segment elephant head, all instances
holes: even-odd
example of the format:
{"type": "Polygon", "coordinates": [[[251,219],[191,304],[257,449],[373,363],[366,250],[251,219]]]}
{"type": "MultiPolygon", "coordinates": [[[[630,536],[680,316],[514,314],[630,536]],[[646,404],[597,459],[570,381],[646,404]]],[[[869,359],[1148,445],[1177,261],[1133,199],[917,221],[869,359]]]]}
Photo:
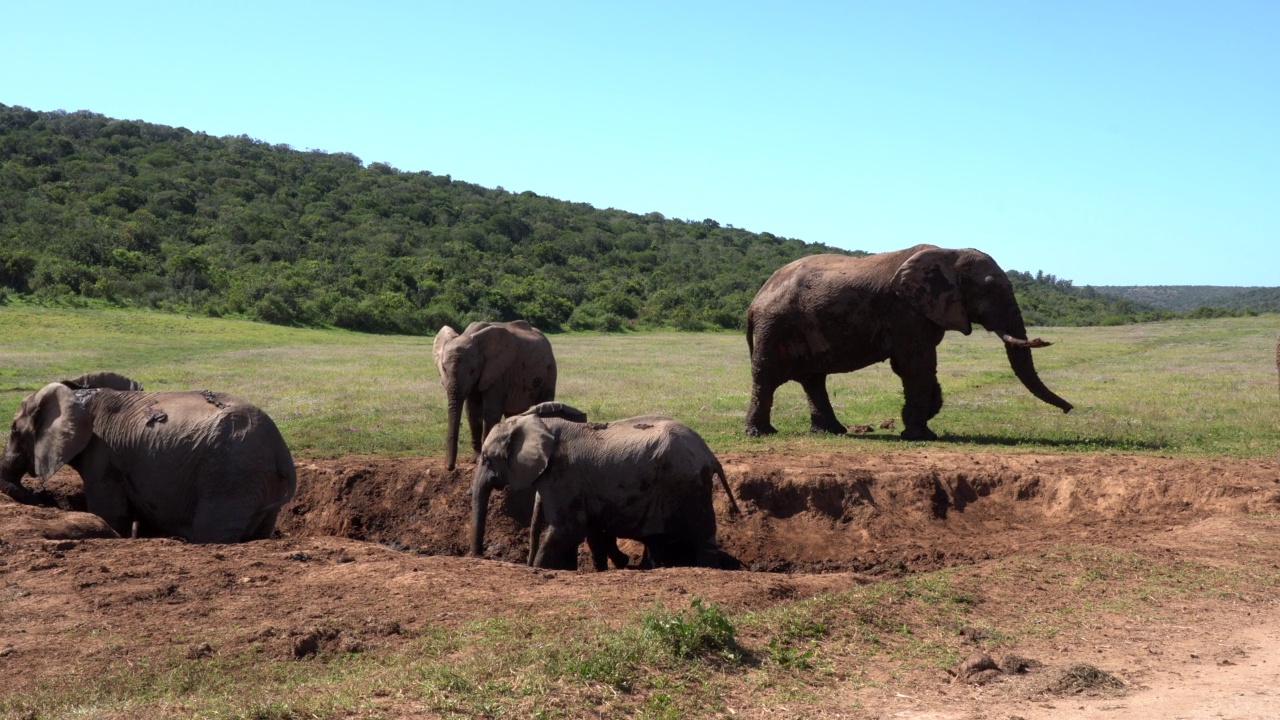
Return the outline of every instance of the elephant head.
{"type": "Polygon", "coordinates": [[[93,435],[93,418],[85,404],[88,392],[74,390],[61,383],[52,383],[23,400],[13,420],[10,436],[0,461],[0,483],[8,483],[20,488],[21,477],[30,474],[45,480],[86,448],[93,435]]]}
{"type": "Polygon", "coordinates": [[[913,254],[898,269],[891,282],[893,291],[942,328],[969,335],[975,322],[1004,340],[1007,357],[1016,376],[1035,397],[1068,413],[1073,405],[1050,391],[1039,378],[1034,366],[1031,349],[1051,345],[1040,339],[1028,339],[1025,325],[1009,278],[989,255],[974,249],[949,249],[928,247],[913,254]]]}
{"type": "Polygon", "coordinates": [[[524,414],[503,421],[496,426],[484,443],[472,485],[473,512],[471,554],[475,557],[482,557],[485,526],[490,495],[494,488],[513,490],[529,489],[538,477],[547,469],[556,446],[556,437],[537,414],[524,414]]]}

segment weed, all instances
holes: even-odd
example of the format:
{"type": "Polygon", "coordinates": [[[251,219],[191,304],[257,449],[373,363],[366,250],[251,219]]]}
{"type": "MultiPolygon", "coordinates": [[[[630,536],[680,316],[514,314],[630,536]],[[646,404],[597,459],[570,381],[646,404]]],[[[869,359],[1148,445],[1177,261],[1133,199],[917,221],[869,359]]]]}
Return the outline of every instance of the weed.
{"type": "Polygon", "coordinates": [[[714,604],[704,604],[700,598],[694,598],[687,613],[671,613],[659,606],[643,617],[642,622],[645,631],[652,634],[677,658],[718,657],[733,663],[741,662],[744,658],[744,651],[736,642],[736,630],[722,610],[714,604]]]}

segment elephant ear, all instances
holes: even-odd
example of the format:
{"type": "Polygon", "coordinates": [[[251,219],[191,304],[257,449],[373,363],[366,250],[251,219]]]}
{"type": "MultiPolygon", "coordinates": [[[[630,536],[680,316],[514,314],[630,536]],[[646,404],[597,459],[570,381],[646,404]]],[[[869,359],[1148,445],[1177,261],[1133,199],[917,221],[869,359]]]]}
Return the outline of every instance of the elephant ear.
{"type": "Polygon", "coordinates": [[[33,465],[35,475],[45,480],[86,448],[93,434],[92,417],[83,400],[77,397],[77,393],[61,383],[52,383],[43,388],[23,404],[22,412],[32,412],[34,422],[33,465]]]}
{"type": "Polygon", "coordinates": [[[895,273],[891,285],[895,293],[925,315],[930,320],[946,329],[959,331],[966,335],[971,334],[972,326],[967,313],[958,277],[954,268],[959,255],[956,251],[942,248],[928,248],[915,253],[895,273]]]}
{"type": "Polygon", "coordinates": [[[437,368],[442,378],[444,377],[443,358],[445,347],[460,335],[450,327],[446,325],[441,328],[434,339],[433,346],[433,357],[437,368]]]}
{"type": "Polygon", "coordinates": [[[509,473],[508,485],[511,490],[521,490],[531,487],[535,480],[547,469],[556,445],[555,436],[542,420],[533,415],[527,416],[522,415],[512,420],[513,427],[509,437],[507,452],[509,473]]]}
{"type": "Polygon", "coordinates": [[[85,374],[69,380],[62,380],[63,384],[74,390],[96,388],[123,391],[140,391],[144,389],[141,384],[127,377],[117,373],[108,371],[99,371],[85,374]]]}
{"type": "Polygon", "coordinates": [[[472,342],[477,344],[475,349],[479,350],[481,363],[480,375],[476,383],[477,388],[485,390],[493,386],[508,370],[515,361],[519,352],[515,339],[507,328],[491,325],[474,333],[472,342]]]}

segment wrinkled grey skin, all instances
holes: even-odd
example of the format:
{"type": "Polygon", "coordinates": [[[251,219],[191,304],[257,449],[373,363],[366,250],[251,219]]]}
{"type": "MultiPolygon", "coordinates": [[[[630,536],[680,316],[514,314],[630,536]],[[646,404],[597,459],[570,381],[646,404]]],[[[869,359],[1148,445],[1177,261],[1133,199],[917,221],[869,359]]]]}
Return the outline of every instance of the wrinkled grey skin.
{"type": "MultiPolygon", "coordinates": [[[[617,569],[624,569],[630,566],[630,557],[618,547],[614,535],[595,530],[588,532],[587,541],[592,557],[593,566],[596,571],[605,571],[611,560],[617,569]]],[[[521,414],[542,417],[557,417],[574,422],[585,423],[589,420],[586,414],[566,404],[557,402],[544,402],[530,408],[521,414]]],[[[540,540],[545,527],[545,517],[542,511],[542,502],[540,494],[535,493],[535,498],[530,526],[528,565],[534,565],[539,548],[540,540]]],[[[651,568],[653,564],[647,549],[639,567],[644,568],[651,568]]]]}
{"type": "Polygon", "coordinates": [[[1073,406],[1049,390],[1036,374],[1030,349],[1049,345],[1038,338],[1030,341],[1008,277],[987,254],[971,249],[944,249],[920,244],[909,249],[863,257],[817,255],[800,259],[777,270],[758,292],[747,313],[747,340],[751,358],[753,387],[745,425],[746,434],[753,436],[777,432],[770,422],[774,391],[791,379],[801,384],[809,400],[811,431],[843,434],[847,428],[835,417],[826,389],[826,375],[857,370],[888,359],[904,390],[902,438],[909,440],[937,439],[927,424],[942,408],[942,392],[937,380],[937,347],[948,329],[970,334],[974,322],[1001,337],[1014,374],[1034,396],[1069,413],[1073,406]]]}
{"type": "Polygon", "coordinates": [[[433,343],[433,355],[445,391],[447,412],[446,460],[449,471],[456,465],[459,428],[464,403],[471,435],[473,452],[478,454],[484,439],[502,418],[513,416],[536,404],[554,399],[557,377],[555,360],[550,343],[542,333],[523,319],[506,323],[473,322],[460,334],[447,326],[441,328],[433,343]]]}
{"type": "Polygon", "coordinates": [[[293,498],[296,488],[295,470],[289,450],[272,420],[259,409],[233,396],[205,391],[152,392],[87,389],[75,390],[62,383],[52,383],[26,398],[15,415],[9,439],[0,460],[0,481],[18,485],[26,473],[46,479],[67,463],[81,475],[88,511],[102,518],[115,532],[127,537],[135,519],[152,534],[181,537],[193,542],[228,543],[269,537],[280,507],[293,498]]]}
{"type": "Polygon", "coordinates": [[[712,502],[712,478],[717,475],[732,501],[723,469],[703,440],[687,426],[664,416],[644,416],[605,424],[578,422],[560,417],[541,417],[534,412],[502,420],[484,443],[473,483],[472,555],[481,557],[489,496],[494,487],[517,491],[531,487],[537,492],[547,527],[531,564],[542,568],[577,569],[577,548],[588,537],[600,545],[617,537],[639,540],[655,551],[647,553],[656,565],[732,566],[736,562],[715,545],[716,522],[712,502]]]}

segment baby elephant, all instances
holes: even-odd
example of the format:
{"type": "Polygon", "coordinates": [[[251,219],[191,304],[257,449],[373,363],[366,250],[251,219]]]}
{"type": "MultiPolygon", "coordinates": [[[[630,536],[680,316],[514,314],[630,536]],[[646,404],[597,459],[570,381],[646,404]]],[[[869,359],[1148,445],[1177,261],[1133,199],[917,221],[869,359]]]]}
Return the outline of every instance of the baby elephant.
{"type": "MultiPolygon", "coordinates": [[[[83,479],[87,509],[107,522],[118,533],[127,537],[134,519],[152,534],[183,537],[193,542],[229,543],[269,537],[281,506],[291,500],[296,490],[295,468],[289,451],[275,424],[263,411],[233,396],[208,391],[150,392],[83,387],[78,380],[50,384],[24,399],[15,416],[8,441],[0,460],[0,484],[18,485],[25,473],[47,478],[68,463],[83,479]]],[[[123,385],[99,381],[114,388],[123,385]]]]}
{"type": "MultiPolygon", "coordinates": [[[[484,443],[473,483],[472,556],[482,556],[488,501],[493,488],[535,488],[547,527],[531,563],[538,567],[576,570],[578,546],[590,538],[594,556],[618,537],[644,542],[648,561],[655,565],[695,565],[730,568],[737,563],[716,546],[716,521],[712,503],[712,477],[718,475],[736,514],[737,510],[720,463],[701,438],[688,427],[668,417],[644,416],[607,423],[588,423],[575,419],[583,413],[560,403],[552,413],[543,404],[499,423],[484,443]]],[[[541,518],[535,517],[535,533],[541,518]]]]}

